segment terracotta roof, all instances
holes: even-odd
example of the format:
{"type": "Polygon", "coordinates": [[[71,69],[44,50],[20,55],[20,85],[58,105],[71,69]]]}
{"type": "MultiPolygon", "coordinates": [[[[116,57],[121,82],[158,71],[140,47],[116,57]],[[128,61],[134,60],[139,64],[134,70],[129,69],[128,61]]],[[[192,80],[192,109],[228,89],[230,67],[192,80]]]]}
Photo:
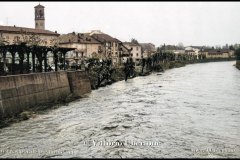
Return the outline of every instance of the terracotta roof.
{"type": "Polygon", "coordinates": [[[141,46],[143,51],[146,51],[144,50],[154,52],[156,51],[155,45],[151,43],[140,43],[141,46]]]}
{"type": "Polygon", "coordinates": [[[229,53],[230,50],[226,49],[222,49],[218,50],[209,50],[208,53],[211,54],[216,54],[229,53]]]}
{"type": "Polygon", "coordinates": [[[193,50],[185,50],[185,52],[196,52],[193,50]]]}
{"type": "Polygon", "coordinates": [[[21,32],[31,34],[31,33],[40,34],[53,35],[58,36],[59,34],[48,30],[44,30],[31,28],[20,27],[8,26],[4,26],[0,25],[0,32],[8,32],[23,33],[21,32]]]}
{"type": "Polygon", "coordinates": [[[142,45],[130,42],[123,42],[124,45],[136,46],[140,46],[142,45]]]}
{"type": "Polygon", "coordinates": [[[45,7],[39,4],[38,5],[33,8],[45,8],[45,7]]]}
{"type": "Polygon", "coordinates": [[[92,37],[98,41],[103,43],[108,42],[119,42],[120,44],[121,41],[117,39],[110,36],[111,35],[103,34],[92,34],[91,37],[92,37]]]}
{"type": "Polygon", "coordinates": [[[83,43],[92,44],[96,44],[100,43],[100,42],[96,40],[89,35],[89,33],[73,33],[75,32],[72,33],[64,34],[59,37],[60,42],[61,44],[68,43],[83,43]]]}

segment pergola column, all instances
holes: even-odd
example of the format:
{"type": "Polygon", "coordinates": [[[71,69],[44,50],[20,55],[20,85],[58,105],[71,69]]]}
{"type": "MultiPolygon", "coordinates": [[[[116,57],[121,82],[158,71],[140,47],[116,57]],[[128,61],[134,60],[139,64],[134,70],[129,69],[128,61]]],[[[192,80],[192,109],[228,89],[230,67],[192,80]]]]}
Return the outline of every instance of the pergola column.
{"type": "Polygon", "coordinates": [[[57,55],[58,52],[57,51],[53,51],[54,58],[55,70],[56,71],[58,71],[58,53],[57,55]]]}
{"type": "Polygon", "coordinates": [[[33,73],[36,72],[35,59],[35,53],[36,52],[32,51],[32,71],[33,73]]]}
{"type": "Polygon", "coordinates": [[[43,56],[43,53],[41,49],[40,48],[36,48],[36,56],[39,63],[38,70],[38,72],[42,72],[43,56]]]}
{"type": "Polygon", "coordinates": [[[48,67],[47,62],[47,52],[49,51],[44,51],[43,55],[44,53],[44,58],[43,56],[44,60],[44,71],[47,72],[47,65],[48,67]]]}
{"type": "Polygon", "coordinates": [[[3,66],[4,72],[5,74],[6,62],[6,56],[7,50],[4,49],[2,53],[3,55],[3,66]]]}
{"type": "Polygon", "coordinates": [[[43,62],[42,64],[43,60],[43,57],[41,52],[37,54],[39,55],[37,56],[39,63],[39,67],[38,65],[39,69],[39,72],[42,72],[42,68],[43,62]]]}
{"type": "Polygon", "coordinates": [[[23,74],[23,65],[24,57],[24,53],[25,52],[22,51],[18,52],[18,54],[20,59],[19,63],[20,67],[20,74],[23,74]]]}
{"type": "Polygon", "coordinates": [[[16,55],[15,51],[13,51],[11,52],[12,58],[12,68],[11,66],[12,70],[11,69],[13,75],[14,73],[15,75],[15,55],[16,55]]]}
{"type": "Polygon", "coordinates": [[[63,52],[63,60],[64,70],[66,70],[66,52],[63,52]]]}
{"type": "Polygon", "coordinates": [[[29,58],[30,52],[27,51],[26,53],[27,55],[27,68],[26,69],[28,74],[30,71],[30,67],[29,69],[30,63],[29,58]]]}

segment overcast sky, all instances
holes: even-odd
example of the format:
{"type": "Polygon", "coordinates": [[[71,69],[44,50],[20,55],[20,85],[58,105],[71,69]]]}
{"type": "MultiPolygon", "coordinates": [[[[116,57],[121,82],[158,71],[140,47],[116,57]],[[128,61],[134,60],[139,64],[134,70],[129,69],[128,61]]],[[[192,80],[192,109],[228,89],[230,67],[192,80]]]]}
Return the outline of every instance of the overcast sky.
{"type": "MultiPolygon", "coordinates": [[[[92,30],[99,30],[123,41],[130,41],[132,37],[136,39],[140,42],[151,42],[157,46],[164,44],[177,44],[181,41],[185,46],[190,45],[208,45],[213,46],[217,45],[234,44],[240,42],[240,2],[40,2],[40,4],[45,6],[45,27],[47,30],[56,31],[60,34],[74,32],[88,32],[92,30]]],[[[0,2],[0,25],[14,25],[24,27],[29,27],[34,28],[34,6],[39,5],[38,1],[34,2],[0,2]]]]}

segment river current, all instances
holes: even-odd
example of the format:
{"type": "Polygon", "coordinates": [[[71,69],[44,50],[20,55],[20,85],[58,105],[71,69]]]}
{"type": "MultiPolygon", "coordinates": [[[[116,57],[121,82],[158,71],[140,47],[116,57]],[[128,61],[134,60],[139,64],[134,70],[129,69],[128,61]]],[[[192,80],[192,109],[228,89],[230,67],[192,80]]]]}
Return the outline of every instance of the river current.
{"type": "Polygon", "coordinates": [[[240,158],[240,71],[233,66],[234,61],[228,62],[216,62],[188,65],[184,67],[168,70],[163,73],[154,73],[148,76],[130,79],[126,82],[122,81],[113,84],[93,91],[89,96],[62,106],[56,109],[46,111],[28,120],[13,124],[9,127],[0,129],[0,158],[177,158],[236,158],[240,158]]]}

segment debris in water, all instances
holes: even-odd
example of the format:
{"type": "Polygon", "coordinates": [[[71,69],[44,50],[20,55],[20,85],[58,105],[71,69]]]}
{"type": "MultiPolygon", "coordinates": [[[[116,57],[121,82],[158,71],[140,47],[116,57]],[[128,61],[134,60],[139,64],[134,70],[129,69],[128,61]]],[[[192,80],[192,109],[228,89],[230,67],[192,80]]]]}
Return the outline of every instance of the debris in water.
{"type": "Polygon", "coordinates": [[[110,130],[118,127],[118,125],[114,125],[116,126],[107,126],[102,129],[104,130],[110,130]]]}

